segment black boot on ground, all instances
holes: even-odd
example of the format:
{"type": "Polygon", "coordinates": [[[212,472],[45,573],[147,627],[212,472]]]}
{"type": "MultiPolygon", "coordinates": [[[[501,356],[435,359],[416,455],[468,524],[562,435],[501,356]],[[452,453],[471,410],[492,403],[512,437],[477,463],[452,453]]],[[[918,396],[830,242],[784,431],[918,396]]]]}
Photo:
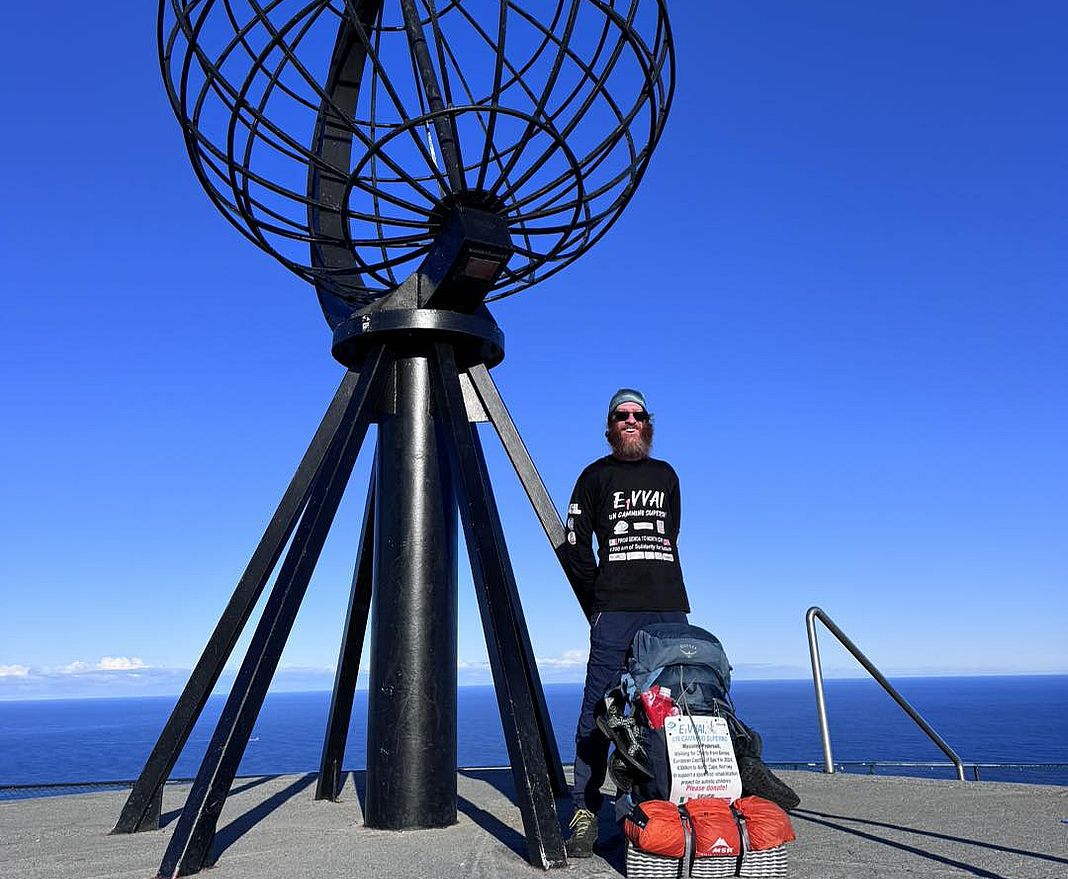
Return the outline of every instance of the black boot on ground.
{"type": "Polygon", "coordinates": [[[762,797],[775,803],[787,813],[800,804],[800,797],[784,782],[772,773],[770,769],[757,757],[742,756],[737,758],[744,795],[754,795],[762,797]]]}

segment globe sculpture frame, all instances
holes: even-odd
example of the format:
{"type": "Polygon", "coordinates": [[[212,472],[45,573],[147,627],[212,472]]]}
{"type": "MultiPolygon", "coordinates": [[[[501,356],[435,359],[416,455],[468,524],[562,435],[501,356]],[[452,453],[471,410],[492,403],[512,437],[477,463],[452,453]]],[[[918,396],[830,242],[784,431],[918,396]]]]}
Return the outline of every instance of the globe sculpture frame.
{"type": "Polygon", "coordinates": [[[674,56],[664,0],[159,0],[158,37],[161,70],[195,173],[218,209],[243,235],[314,286],[332,335],[332,353],[348,370],[124,806],[115,833],[159,828],[163,786],[269,581],[275,576],[246,653],[160,866],[159,876],[189,875],[210,864],[217,822],[369,426],[377,424],[377,442],[316,787],[316,798],[336,801],[361,654],[371,628],[365,824],[386,829],[442,827],[456,822],[456,519],[463,525],[530,861],[542,869],[567,863],[554,800],[568,791],[476,425],[492,422],[555,552],[564,545],[564,527],[489,373],[504,357],[504,338],[485,304],[530,287],[568,266],[605,234],[631,199],[661,135],[674,91],[674,56]]]}

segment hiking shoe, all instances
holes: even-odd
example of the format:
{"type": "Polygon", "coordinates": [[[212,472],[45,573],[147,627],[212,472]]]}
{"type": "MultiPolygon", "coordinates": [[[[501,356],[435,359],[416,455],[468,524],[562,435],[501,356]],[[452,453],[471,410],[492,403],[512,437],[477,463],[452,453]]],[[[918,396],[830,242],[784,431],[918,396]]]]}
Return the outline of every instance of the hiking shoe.
{"type": "Polygon", "coordinates": [[[737,759],[744,795],[755,795],[771,801],[788,812],[800,804],[800,797],[780,779],[758,758],[743,756],[737,759]]]}
{"type": "Polygon", "coordinates": [[[569,825],[572,832],[565,845],[567,855],[571,858],[587,858],[592,856],[594,845],[598,837],[598,820],[595,814],[587,809],[581,808],[576,811],[569,825]]]}

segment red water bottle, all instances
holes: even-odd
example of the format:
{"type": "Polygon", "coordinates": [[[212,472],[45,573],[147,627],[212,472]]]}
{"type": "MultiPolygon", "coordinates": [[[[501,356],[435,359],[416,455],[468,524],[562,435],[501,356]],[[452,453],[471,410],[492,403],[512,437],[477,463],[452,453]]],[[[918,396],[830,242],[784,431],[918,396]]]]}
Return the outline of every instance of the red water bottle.
{"type": "Polygon", "coordinates": [[[654,683],[649,690],[641,692],[640,697],[651,729],[659,729],[663,727],[665,718],[678,713],[669,688],[662,688],[654,683]]]}

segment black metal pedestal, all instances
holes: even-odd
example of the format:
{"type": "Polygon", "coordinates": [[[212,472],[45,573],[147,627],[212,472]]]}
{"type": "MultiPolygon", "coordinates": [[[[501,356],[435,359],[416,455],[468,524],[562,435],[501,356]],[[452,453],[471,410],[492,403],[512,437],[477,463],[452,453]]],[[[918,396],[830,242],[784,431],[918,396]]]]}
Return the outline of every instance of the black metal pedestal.
{"type": "Polygon", "coordinates": [[[402,451],[377,457],[375,479],[379,502],[375,522],[374,611],[371,618],[370,685],[368,700],[367,781],[364,815],[367,826],[393,830],[447,826],[456,823],[456,734],[457,618],[456,512],[448,464],[431,411],[430,371],[426,357],[400,357],[394,365],[391,412],[382,415],[379,428],[379,447],[402,451]]]}
{"type": "Polygon", "coordinates": [[[417,309],[407,326],[398,314],[358,340],[359,372],[348,373],[130,796],[114,832],[158,828],[162,788],[283,549],[289,545],[247,653],[162,862],[159,876],[191,875],[209,864],[218,819],[370,422],[378,422],[376,461],[369,489],[315,797],[335,800],[361,653],[370,621],[371,647],[365,822],[374,828],[403,829],[446,826],[456,821],[456,511],[464,531],[531,863],[544,869],[567,862],[553,797],[566,795],[567,789],[474,419],[493,421],[555,549],[562,545],[563,527],[482,361],[483,352],[499,353],[499,330],[477,328],[487,322],[417,309]],[[474,346],[464,332],[483,339],[474,346]]]}

